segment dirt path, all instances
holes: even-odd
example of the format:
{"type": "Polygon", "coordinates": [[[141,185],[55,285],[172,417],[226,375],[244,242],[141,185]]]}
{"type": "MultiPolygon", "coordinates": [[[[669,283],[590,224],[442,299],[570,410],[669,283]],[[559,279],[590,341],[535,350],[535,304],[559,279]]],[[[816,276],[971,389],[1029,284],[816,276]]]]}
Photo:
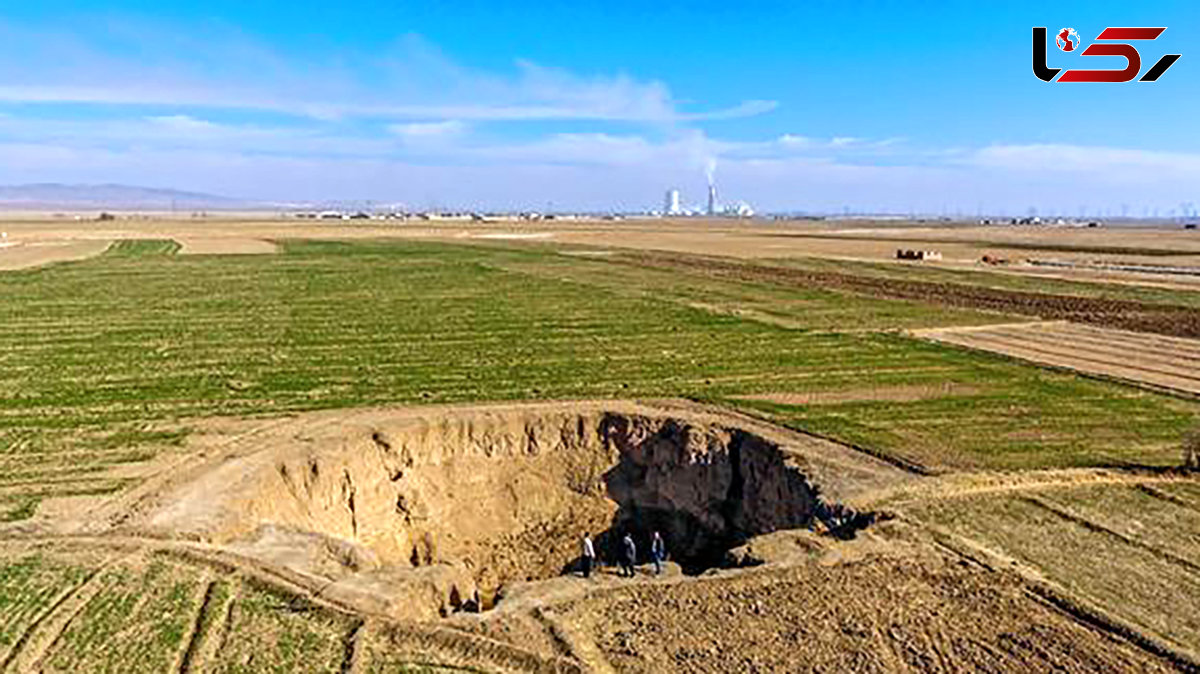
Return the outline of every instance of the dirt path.
{"type": "Polygon", "coordinates": [[[278,246],[272,241],[254,238],[238,238],[234,237],[208,238],[183,237],[175,239],[181,244],[180,255],[247,255],[274,254],[278,252],[278,246]]]}
{"type": "Polygon", "coordinates": [[[101,254],[108,248],[111,242],[107,240],[77,240],[77,241],[43,242],[11,245],[0,248],[0,271],[27,269],[59,262],[81,260],[101,254]]]}

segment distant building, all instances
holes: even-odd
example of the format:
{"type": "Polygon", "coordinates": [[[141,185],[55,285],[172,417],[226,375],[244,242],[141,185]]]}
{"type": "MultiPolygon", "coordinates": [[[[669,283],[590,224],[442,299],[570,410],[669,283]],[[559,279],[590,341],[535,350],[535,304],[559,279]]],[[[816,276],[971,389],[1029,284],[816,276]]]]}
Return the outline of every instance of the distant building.
{"type": "Polygon", "coordinates": [[[749,204],[744,201],[740,201],[726,207],[723,212],[726,216],[737,217],[754,217],[754,210],[749,204]]]}
{"type": "Polygon", "coordinates": [[[680,201],[680,193],[678,189],[669,189],[666,193],[664,203],[664,213],[667,215],[679,215],[683,213],[680,201]]]}
{"type": "Polygon", "coordinates": [[[905,260],[916,260],[920,261],[933,260],[941,260],[942,256],[941,252],[933,250],[921,250],[899,249],[896,252],[896,259],[905,260]]]}
{"type": "Polygon", "coordinates": [[[717,215],[719,210],[719,204],[717,198],[717,192],[715,184],[710,182],[708,189],[707,214],[711,216],[717,215]]]}

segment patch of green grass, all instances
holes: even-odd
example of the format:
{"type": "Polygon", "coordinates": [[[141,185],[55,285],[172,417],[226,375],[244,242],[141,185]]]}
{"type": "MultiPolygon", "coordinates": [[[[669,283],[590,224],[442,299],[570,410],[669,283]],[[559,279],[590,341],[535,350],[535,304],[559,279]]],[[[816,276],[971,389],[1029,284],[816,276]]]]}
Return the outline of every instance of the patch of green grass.
{"type": "Polygon", "coordinates": [[[173,255],[179,251],[181,246],[177,241],[170,239],[135,239],[131,240],[120,240],[113,243],[105,252],[105,256],[116,257],[135,257],[173,255]]]}
{"type": "Polygon", "coordinates": [[[138,428],[128,428],[118,430],[102,435],[95,436],[85,441],[87,446],[99,449],[115,449],[135,447],[145,445],[170,446],[181,446],[190,432],[186,429],[174,429],[162,430],[138,428]]]}
{"type": "Polygon", "coordinates": [[[227,639],[207,670],[217,672],[264,672],[337,671],[344,655],[343,638],[352,624],[349,619],[314,606],[300,598],[288,596],[267,587],[251,583],[235,601],[230,616],[227,639]]]}
{"type": "MultiPolygon", "coordinates": [[[[943,358],[945,364],[957,363],[957,367],[919,372],[881,373],[867,383],[872,386],[920,383],[961,385],[962,391],[911,400],[863,400],[804,405],[741,399],[719,399],[712,401],[755,411],[787,426],[840,439],[934,469],[1026,469],[1095,466],[1169,466],[1179,463],[1178,440],[1195,419],[1197,404],[1129,387],[1036,368],[981,354],[960,352],[943,358]]],[[[790,391],[802,393],[837,391],[815,382],[790,391]]],[[[900,336],[878,335],[876,340],[913,341],[900,336]]],[[[916,346],[905,344],[897,350],[912,354],[916,346]]],[[[850,381],[841,387],[852,390],[850,381]]]]}
{"type": "Polygon", "coordinates": [[[25,520],[31,518],[35,514],[42,499],[39,497],[19,496],[14,500],[15,506],[10,502],[10,507],[4,510],[0,510],[0,522],[13,522],[25,520]]]}
{"type": "Polygon", "coordinates": [[[100,580],[105,587],[84,606],[78,617],[70,623],[47,657],[46,671],[123,671],[134,663],[143,671],[163,671],[169,669],[184,644],[183,639],[195,610],[197,598],[198,575],[193,568],[153,560],[143,572],[120,566],[103,571],[100,580]]]}
{"type": "Polygon", "coordinates": [[[59,595],[82,582],[89,572],[87,568],[41,554],[29,554],[13,559],[0,559],[0,660],[4,659],[8,649],[59,595]]]}

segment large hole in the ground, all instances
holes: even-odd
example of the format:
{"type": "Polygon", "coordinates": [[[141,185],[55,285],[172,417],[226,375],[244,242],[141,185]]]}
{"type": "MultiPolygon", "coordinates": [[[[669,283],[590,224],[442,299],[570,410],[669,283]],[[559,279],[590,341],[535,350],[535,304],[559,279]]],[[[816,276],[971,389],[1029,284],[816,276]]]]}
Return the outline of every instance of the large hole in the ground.
{"type": "Polygon", "coordinates": [[[818,517],[850,531],[863,524],[821,500],[815,487],[778,444],[733,426],[661,416],[566,410],[458,415],[353,425],[292,442],[222,469],[209,478],[206,508],[201,535],[280,561],[304,557],[314,572],[327,572],[328,558],[357,573],[375,574],[377,587],[419,581],[451,595],[448,603],[459,606],[477,595],[487,600],[509,583],[560,576],[578,562],[581,536],[590,531],[603,561],[614,562],[621,535],[632,533],[644,564],[652,531],[662,532],[671,558],[688,574],[727,564],[727,551],[755,536],[779,530],[807,527],[818,517]],[[296,550],[297,535],[322,548],[323,556],[296,550]]]}

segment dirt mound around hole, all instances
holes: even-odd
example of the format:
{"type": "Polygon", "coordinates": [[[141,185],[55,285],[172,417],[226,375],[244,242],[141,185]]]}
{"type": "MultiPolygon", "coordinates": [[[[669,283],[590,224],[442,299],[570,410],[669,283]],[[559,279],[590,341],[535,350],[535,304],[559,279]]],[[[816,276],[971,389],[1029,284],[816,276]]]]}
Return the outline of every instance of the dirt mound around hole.
{"type": "Polygon", "coordinates": [[[717,419],[627,405],[562,405],[401,415],[358,415],[261,439],[264,449],[229,459],[167,495],[141,525],[159,534],[190,536],[221,544],[273,563],[326,576],[348,592],[394,596],[381,610],[417,618],[490,601],[506,584],[559,576],[577,564],[581,536],[590,531],[602,558],[614,560],[620,536],[632,532],[644,562],[651,531],[662,531],[672,558],[691,572],[723,564],[728,550],[766,532],[807,527],[830,507],[811,473],[823,470],[774,440],[717,419]],[[412,602],[414,596],[442,598],[437,602],[412,602]]]}

